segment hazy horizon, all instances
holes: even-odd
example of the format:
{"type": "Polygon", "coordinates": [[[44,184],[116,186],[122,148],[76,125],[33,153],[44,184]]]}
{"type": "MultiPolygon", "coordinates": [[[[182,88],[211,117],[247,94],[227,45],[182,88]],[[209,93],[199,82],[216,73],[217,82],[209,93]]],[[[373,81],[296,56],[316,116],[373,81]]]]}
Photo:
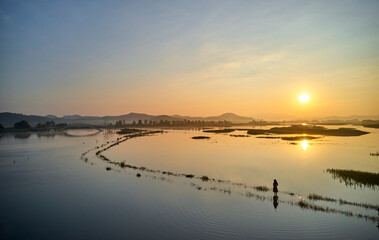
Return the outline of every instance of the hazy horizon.
{"type": "MultiPolygon", "coordinates": [[[[43,116],[48,117],[50,114],[58,118],[77,116],[86,117],[111,117],[127,115],[132,114],[144,114],[152,116],[168,116],[175,117],[175,116],[195,118],[200,118],[219,117],[225,114],[232,114],[236,115],[240,117],[250,118],[258,120],[277,121],[285,121],[308,120],[314,120],[318,119],[333,120],[352,120],[357,118],[361,120],[370,119],[375,120],[379,119],[379,114],[369,115],[356,115],[358,114],[350,115],[342,115],[316,116],[312,117],[312,116],[305,118],[290,116],[275,114],[273,113],[269,114],[257,114],[253,116],[242,115],[232,112],[225,112],[214,115],[192,115],[170,114],[161,113],[159,114],[151,114],[147,112],[132,112],[120,113],[112,115],[84,115],[79,113],[59,115],[52,113],[47,114],[43,115],[33,114],[29,114],[18,112],[8,112],[11,113],[27,115],[43,116]]],[[[9,113],[7,112],[0,112],[1,113],[9,113]]]]}
{"type": "Polygon", "coordinates": [[[1,1],[0,10],[0,112],[15,112],[40,115],[54,114],[59,116],[76,114],[96,116],[115,115],[133,112],[140,112],[154,115],[215,116],[229,111],[247,117],[276,115],[280,118],[309,118],[333,116],[366,115],[377,115],[379,111],[379,40],[378,1],[316,1],[231,1],[178,2],[174,1],[142,1],[138,2],[120,1],[107,2],[95,1],[80,3],[67,1],[57,2],[35,1],[31,2],[1,1]],[[301,93],[309,94],[310,100],[305,103],[298,102],[301,93]]]}

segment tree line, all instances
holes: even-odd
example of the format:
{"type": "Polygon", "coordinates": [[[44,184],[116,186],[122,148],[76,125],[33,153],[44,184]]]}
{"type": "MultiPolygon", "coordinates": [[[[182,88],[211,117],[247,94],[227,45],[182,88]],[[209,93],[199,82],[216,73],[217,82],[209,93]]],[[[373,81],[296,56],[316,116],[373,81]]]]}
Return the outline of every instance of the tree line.
{"type": "MultiPolygon", "coordinates": [[[[62,128],[68,125],[65,123],[56,124],[54,121],[48,121],[44,123],[39,123],[34,127],[31,126],[28,121],[22,120],[21,121],[14,123],[13,128],[16,129],[27,129],[42,130],[46,130],[62,128]]],[[[0,129],[7,129],[2,125],[0,124],[0,129]]]]}
{"type": "Polygon", "coordinates": [[[134,121],[131,123],[126,123],[125,120],[119,120],[114,124],[115,125],[111,124],[107,126],[112,126],[116,128],[133,127],[176,127],[193,126],[197,127],[208,126],[219,126],[221,127],[233,125],[231,121],[208,121],[192,120],[194,121],[183,119],[185,120],[177,120],[173,121],[165,120],[161,119],[160,121],[155,121],[144,119],[146,120],[142,120],[134,121]]]}

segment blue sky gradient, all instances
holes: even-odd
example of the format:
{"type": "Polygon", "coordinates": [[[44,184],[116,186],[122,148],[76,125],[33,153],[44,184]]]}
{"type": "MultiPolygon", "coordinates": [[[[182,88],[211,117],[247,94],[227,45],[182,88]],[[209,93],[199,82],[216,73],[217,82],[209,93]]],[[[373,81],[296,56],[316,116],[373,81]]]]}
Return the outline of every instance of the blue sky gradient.
{"type": "Polygon", "coordinates": [[[273,113],[291,117],[362,114],[378,114],[379,92],[379,1],[21,1],[0,1],[0,111],[22,112],[28,114],[50,114],[116,115],[133,111],[157,114],[212,115],[229,112],[252,116],[262,116],[273,113]],[[311,95],[311,100],[306,106],[299,103],[297,98],[303,91],[311,95]]]}

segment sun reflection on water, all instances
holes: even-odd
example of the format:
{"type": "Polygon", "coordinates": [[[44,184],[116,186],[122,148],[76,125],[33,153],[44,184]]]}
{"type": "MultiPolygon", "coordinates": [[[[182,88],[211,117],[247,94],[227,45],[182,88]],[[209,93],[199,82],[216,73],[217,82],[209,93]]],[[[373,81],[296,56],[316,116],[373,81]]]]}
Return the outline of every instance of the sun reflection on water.
{"type": "Polygon", "coordinates": [[[308,146],[308,141],[307,140],[303,140],[301,143],[303,150],[306,150],[308,146]]]}

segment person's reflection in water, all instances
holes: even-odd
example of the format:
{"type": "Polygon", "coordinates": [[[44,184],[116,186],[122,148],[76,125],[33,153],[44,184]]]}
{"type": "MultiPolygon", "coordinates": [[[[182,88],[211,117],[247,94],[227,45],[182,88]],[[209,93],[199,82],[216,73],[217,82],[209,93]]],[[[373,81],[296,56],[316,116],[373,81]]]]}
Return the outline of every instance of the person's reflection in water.
{"type": "Polygon", "coordinates": [[[274,195],[273,199],[273,203],[275,210],[275,212],[277,208],[279,203],[278,202],[278,196],[276,195],[274,195]]]}

